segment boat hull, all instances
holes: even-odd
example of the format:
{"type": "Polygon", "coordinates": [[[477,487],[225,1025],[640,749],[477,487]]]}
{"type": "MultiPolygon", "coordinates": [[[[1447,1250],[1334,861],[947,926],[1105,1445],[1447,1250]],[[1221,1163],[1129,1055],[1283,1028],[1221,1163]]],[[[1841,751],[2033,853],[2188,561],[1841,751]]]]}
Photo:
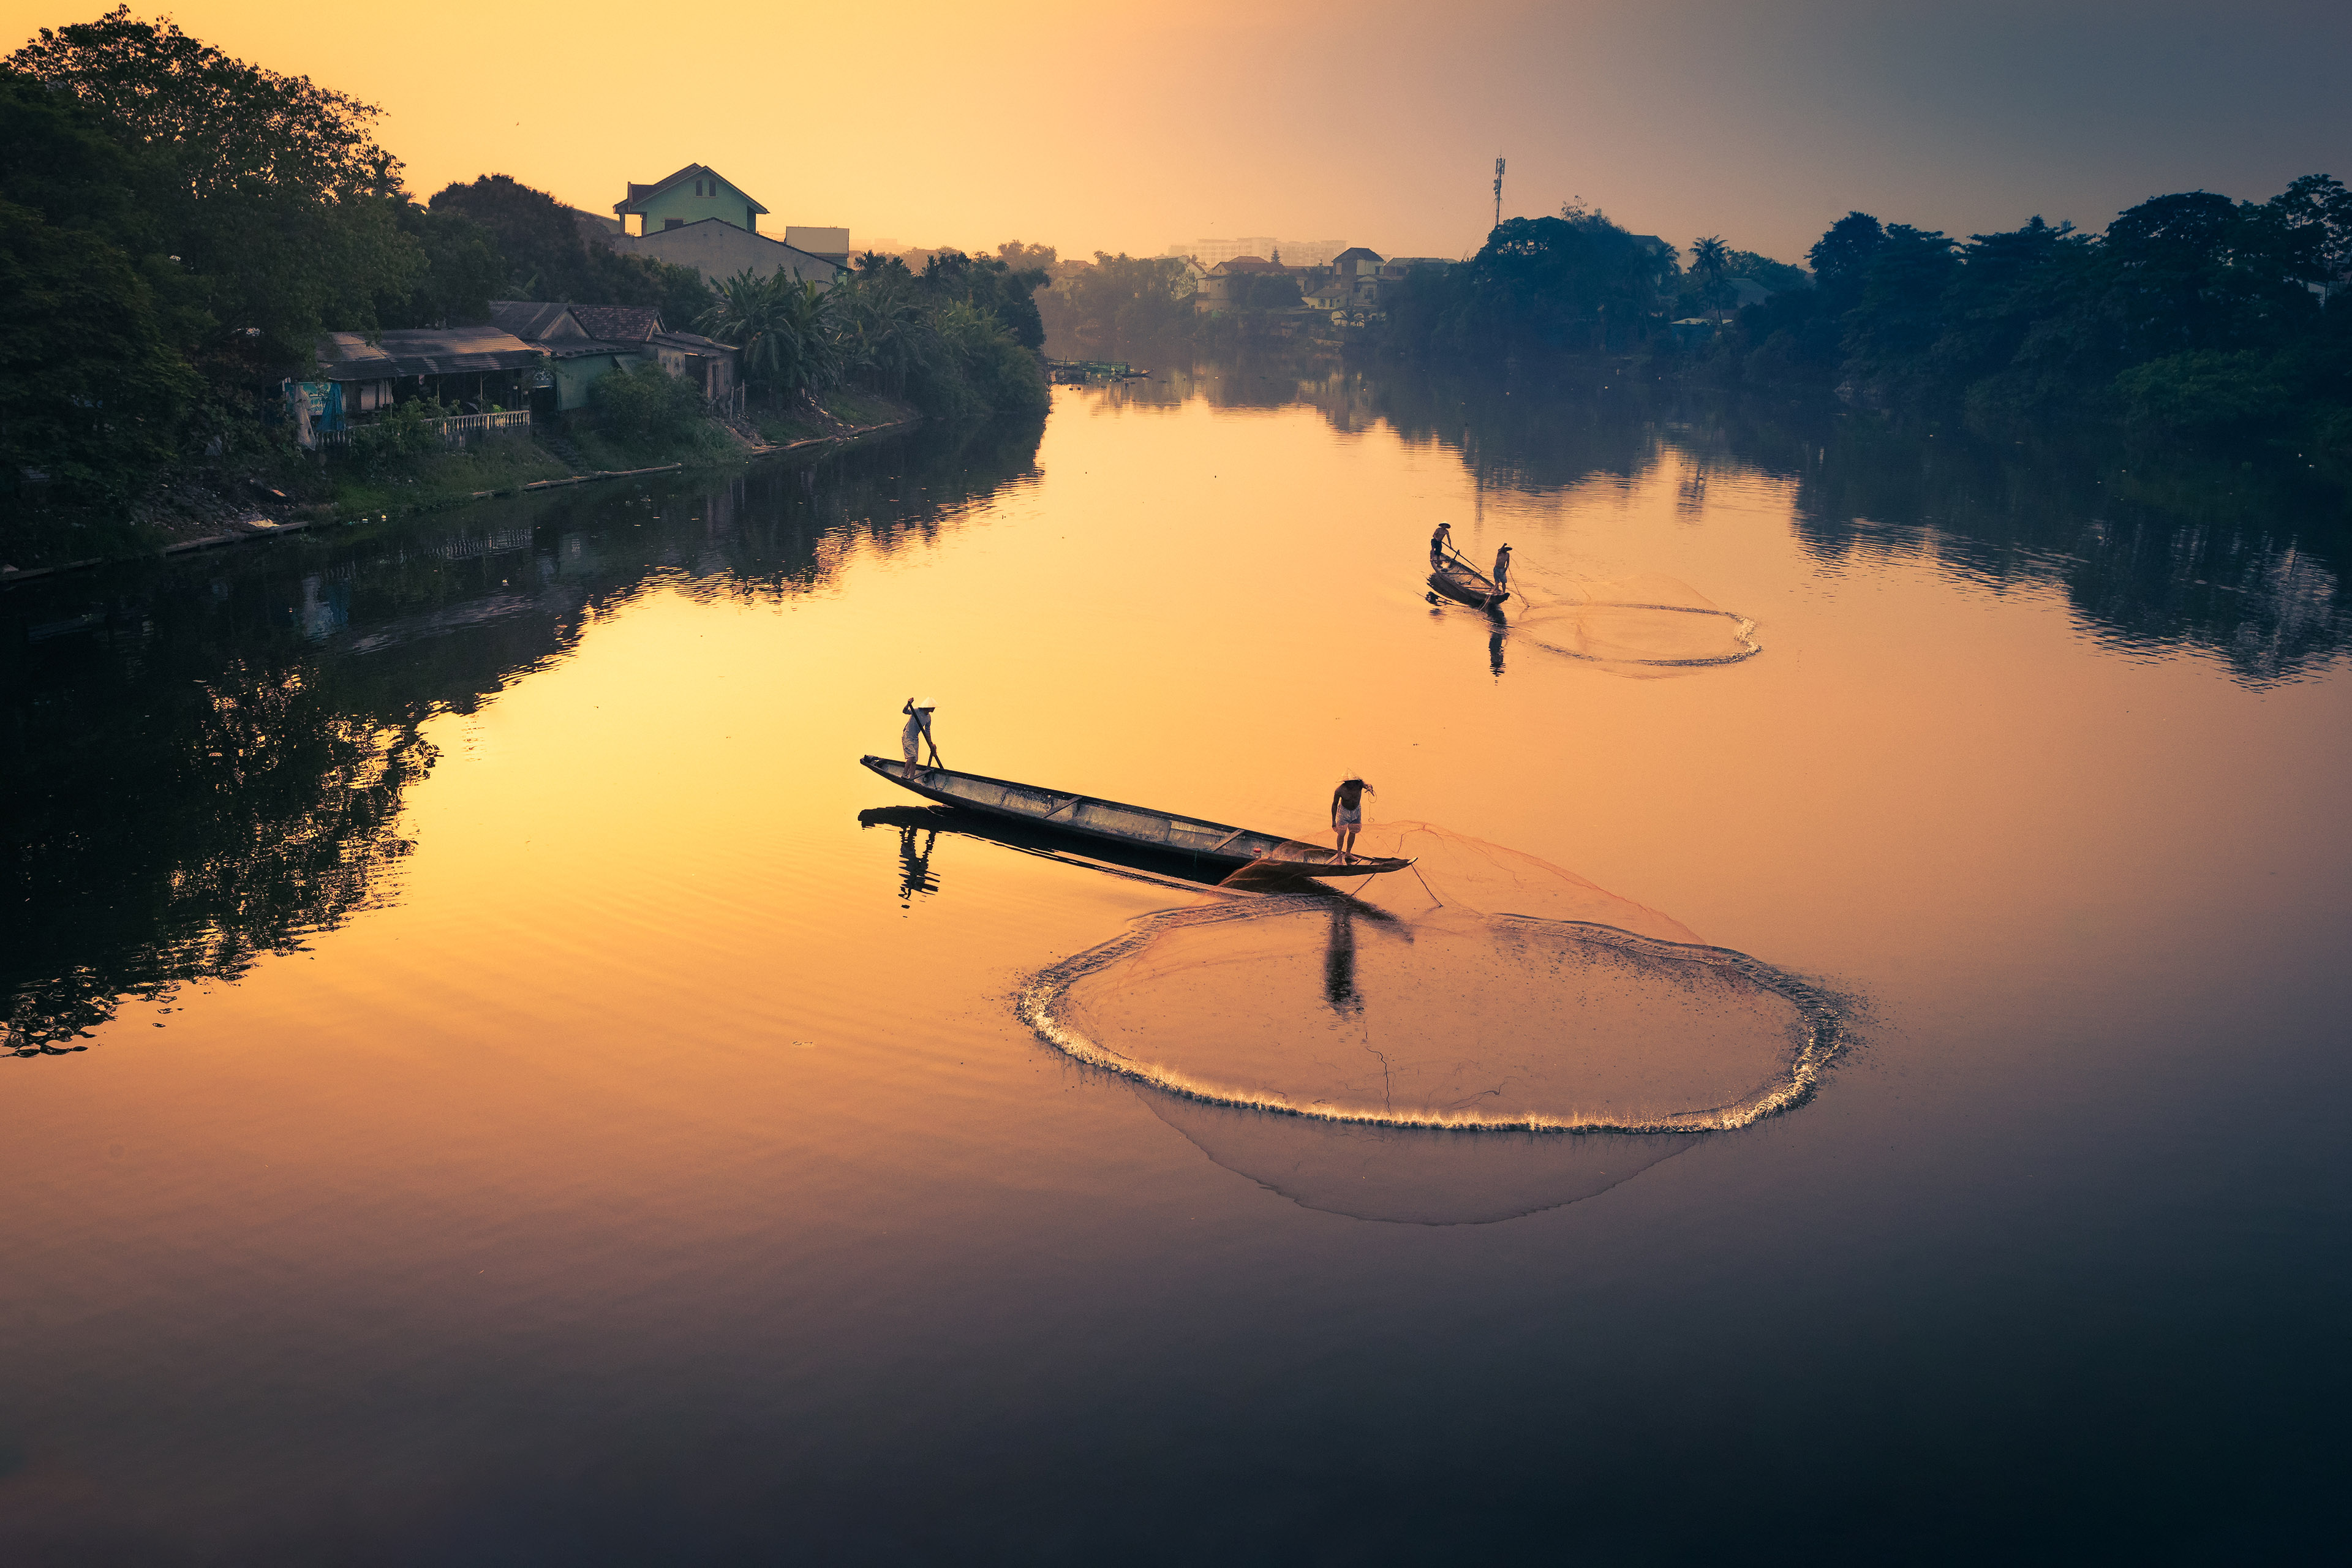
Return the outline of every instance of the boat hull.
{"type": "Polygon", "coordinates": [[[1086,839],[1171,856],[1220,875],[1256,863],[1293,875],[1319,878],[1360,876],[1402,869],[1412,862],[1397,858],[1339,858],[1335,849],[1197,818],[942,768],[911,766],[899,761],[867,754],[860,764],[903,788],[929,800],[1086,839]]]}
{"type": "Polygon", "coordinates": [[[1428,578],[1429,587],[1444,597],[1474,607],[1494,608],[1507,601],[1511,595],[1506,591],[1498,591],[1491,581],[1468,567],[1452,562],[1436,563],[1428,578]]]}

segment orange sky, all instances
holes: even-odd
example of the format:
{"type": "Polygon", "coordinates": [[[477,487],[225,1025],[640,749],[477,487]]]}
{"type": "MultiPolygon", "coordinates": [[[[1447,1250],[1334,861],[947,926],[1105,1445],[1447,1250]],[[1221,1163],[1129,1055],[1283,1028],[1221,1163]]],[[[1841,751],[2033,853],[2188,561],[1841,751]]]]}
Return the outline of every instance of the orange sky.
{"type": "MultiPolygon", "coordinates": [[[[2146,195],[2199,185],[2259,198],[2315,170],[2352,179],[2352,110],[2333,74],[2352,42],[2352,6],[1987,1],[1966,6],[1805,0],[1773,5],[1623,0],[1285,5],[1214,0],[1146,7],[1035,0],[1002,4],[616,5],[607,3],[329,6],[277,0],[200,0],[171,9],[183,27],[239,57],[310,77],[384,106],[382,133],[420,193],[486,172],[505,172],[580,205],[608,211],[624,185],[706,161],[772,208],[771,224],[848,225],[855,237],[976,247],[1016,237],[1081,255],[1098,247],[1155,254],[1173,239],[1218,235],[1345,239],[1391,254],[1458,255],[1484,238],[1493,156],[1508,154],[1506,214],[1549,212],[1572,195],[1683,246],[1703,232],[1792,260],[1849,206],[1958,233],[2015,225],[2035,211],[2095,227],[2146,195]]],[[[0,37],[98,15],[101,0],[0,0],[0,37]]]]}

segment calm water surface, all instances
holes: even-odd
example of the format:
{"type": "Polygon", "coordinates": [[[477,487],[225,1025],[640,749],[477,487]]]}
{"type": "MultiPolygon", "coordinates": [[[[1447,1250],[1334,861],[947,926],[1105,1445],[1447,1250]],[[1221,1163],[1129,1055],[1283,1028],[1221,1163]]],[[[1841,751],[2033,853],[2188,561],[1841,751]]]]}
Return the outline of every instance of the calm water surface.
{"type": "Polygon", "coordinates": [[[2329,504],[2252,476],[2167,477],[1771,410],[1224,370],[1058,397],[1044,427],[926,432],[799,469],[573,492],[37,586],[0,595],[17,906],[5,962],[16,1057],[0,1060],[0,1557],[16,1563],[1422,1560],[1500,1547],[1602,1560],[1967,1560],[2049,1544],[2085,1556],[2246,1561],[2315,1542],[2342,1480],[2351,925],[2352,620],[2329,504]],[[1344,771],[1374,782],[1373,819],[1413,819],[1541,858],[1675,927],[1847,999],[1849,1046],[1811,1100],[1740,1131],[1642,1140],[1353,1131],[1181,1100],[1071,1062],[1015,1016],[1025,980],[1192,894],[923,823],[856,758],[893,750],[907,696],[933,697],[949,763],[1307,837],[1344,771]],[[1664,577],[1754,621],[1759,657],[1675,672],[1586,661],[1423,596],[1424,540],[1442,517],[1475,555],[1508,540],[1538,595],[1664,577]]]}

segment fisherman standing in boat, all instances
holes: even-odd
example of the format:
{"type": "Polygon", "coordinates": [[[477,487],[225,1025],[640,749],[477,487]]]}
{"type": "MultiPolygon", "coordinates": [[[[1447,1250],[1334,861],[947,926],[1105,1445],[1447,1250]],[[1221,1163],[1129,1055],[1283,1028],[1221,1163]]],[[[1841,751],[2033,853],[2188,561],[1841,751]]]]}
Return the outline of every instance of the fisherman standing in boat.
{"type": "Polygon", "coordinates": [[[922,748],[928,742],[934,766],[940,763],[935,742],[931,734],[929,720],[936,704],[928,700],[919,705],[909,697],[901,710],[908,716],[902,732],[902,749],[907,765],[912,768],[919,765],[922,748]]]}
{"type": "Polygon", "coordinates": [[[1498,598],[1507,594],[1511,557],[1511,547],[1507,542],[1501,545],[1496,559],[1492,576],[1498,598]]]}
{"type": "Polygon", "coordinates": [[[1441,521],[1431,538],[1430,546],[1433,565],[1441,563],[1452,544],[1450,527],[1450,522],[1441,521]]]}
{"type": "Polygon", "coordinates": [[[1377,792],[1361,779],[1351,775],[1342,780],[1335,789],[1331,805],[1331,816],[1339,852],[1343,859],[1353,859],[1352,847],[1362,823],[1362,798],[1365,794],[1377,792]]]}

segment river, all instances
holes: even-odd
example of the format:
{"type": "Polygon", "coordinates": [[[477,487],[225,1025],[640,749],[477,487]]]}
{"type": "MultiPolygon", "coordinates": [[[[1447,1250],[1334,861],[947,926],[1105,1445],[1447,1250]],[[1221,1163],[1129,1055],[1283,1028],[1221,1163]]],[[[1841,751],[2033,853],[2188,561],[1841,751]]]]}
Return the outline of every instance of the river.
{"type": "MultiPolygon", "coordinates": [[[[803,466],[602,485],[18,586],[0,596],[21,915],[5,961],[15,1056],[0,1059],[0,1557],[11,1563],[1361,1562],[1577,1550],[1602,1561],[1977,1561],[1992,1552],[2234,1561],[2308,1550],[2341,1478],[2349,1154],[2329,1110],[2351,1087],[2352,606],[2341,503],[2274,468],[2167,467],[1601,380],[1570,389],[1232,364],[1057,394],[1043,426],[919,430],[803,466]],[[1023,1011],[1036,975],[1202,893],[942,826],[856,761],[895,752],[907,698],[931,699],[949,765],[1315,838],[1344,773],[1372,782],[1371,822],[1416,822],[1835,1001],[1834,1059],[1752,1121],[1685,1134],[1434,1131],[1237,1109],[1074,1059],[1023,1011]],[[1718,663],[1640,663],[1641,625],[1546,633],[1544,616],[1598,601],[1721,609],[1760,651],[1718,663]],[[1441,518],[1481,563],[1509,542],[1525,592],[1499,620],[1427,598],[1426,536],[1441,518]]],[[[1652,990],[1561,1001],[1561,974],[1390,942],[1371,910],[1307,930],[1317,1026],[1547,1041],[1584,1016],[1628,1075],[1690,1045],[1652,990]]],[[[1161,975],[1138,1027],[1245,983],[1208,962],[1161,975]]],[[[1530,1093],[1606,1098],[1558,1062],[1530,1093]]],[[[1188,1024],[1165,1047],[1255,1055],[1188,1024]]]]}

